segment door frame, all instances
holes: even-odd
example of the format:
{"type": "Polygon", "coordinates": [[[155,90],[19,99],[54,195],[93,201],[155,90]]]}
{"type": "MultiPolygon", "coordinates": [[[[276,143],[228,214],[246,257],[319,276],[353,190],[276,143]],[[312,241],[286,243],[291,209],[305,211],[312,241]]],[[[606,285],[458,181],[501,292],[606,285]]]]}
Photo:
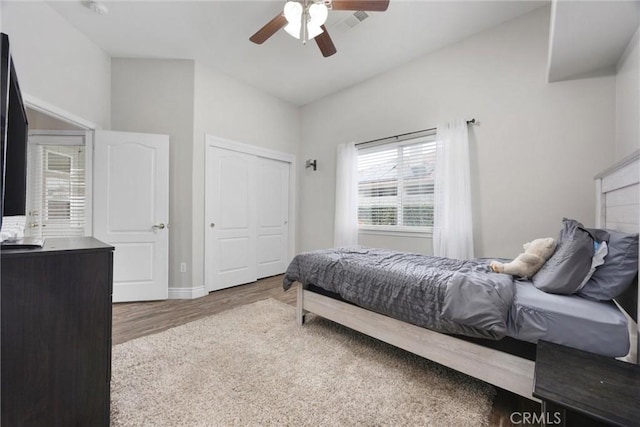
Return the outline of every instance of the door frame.
{"type": "Polygon", "coordinates": [[[70,124],[88,131],[101,130],[100,126],[94,123],[56,106],[29,94],[23,92],[22,95],[25,106],[39,112],[47,115],[56,119],[70,124]]]}
{"type": "MultiPolygon", "coordinates": [[[[28,132],[28,143],[29,155],[33,145],[37,145],[37,139],[73,137],[80,137],[84,139],[85,155],[85,225],[84,236],[93,236],[93,142],[94,130],[85,130],[33,130],[28,132]]],[[[63,143],[57,145],[79,145],[72,143],[63,143]]],[[[27,212],[27,222],[31,216],[27,212]]],[[[31,188],[31,182],[28,182],[28,188],[31,188]]]]}
{"type": "MultiPolygon", "coordinates": [[[[297,190],[296,186],[297,178],[296,156],[292,154],[235,141],[215,136],[209,134],[205,134],[205,152],[204,195],[205,199],[204,204],[204,229],[208,229],[208,222],[206,209],[209,188],[206,180],[209,154],[209,146],[261,157],[284,162],[289,164],[289,174],[288,227],[288,255],[287,264],[292,259],[295,253],[296,246],[297,226],[296,210],[297,202],[297,190]]],[[[210,267],[207,261],[210,250],[207,237],[204,237],[204,267],[205,293],[212,292],[206,282],[210,267]]]]}
{"type": "Polygon", "coordinates": [[[79,128],[79,130],[37,132],[30,130],[28,135],[43,135],[70,134],[74,132],[84,133],[86,150],[85,169],[85,182],[87,194],[86,201],[85,236],[93,236],[93,143],[94,131],[102,129],[99,125],[74,114],[66,110],[23,91],[22,95],[25,106],[26,107],[55,119],[72,125],[79,128]]]}

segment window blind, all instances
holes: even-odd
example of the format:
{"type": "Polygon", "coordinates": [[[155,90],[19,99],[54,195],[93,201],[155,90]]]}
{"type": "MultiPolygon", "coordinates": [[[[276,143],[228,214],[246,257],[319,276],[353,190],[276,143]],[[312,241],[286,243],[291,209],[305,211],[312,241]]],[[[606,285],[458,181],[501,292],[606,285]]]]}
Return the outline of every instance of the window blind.
{"type": "Polygon", "coordinates": [[[361,228],[402,229],[416,231],[428,231],[433,225],[433,210],[434,192],[433,175],[435,167],[435,137],[431,136],[417,141],[406,141],[402,143],[386,144],[359,150],[358,161],[358,221],[361,228]]]}
{"type": "Polygon", "coordinates": [[[38,237],[72,237],[85,235],[86,191],[86,173],[85,148],[84,144],[62,144],[34,143],[29,145],[28,185],[28,213],[27,228],[30,235],[38,237]]]}

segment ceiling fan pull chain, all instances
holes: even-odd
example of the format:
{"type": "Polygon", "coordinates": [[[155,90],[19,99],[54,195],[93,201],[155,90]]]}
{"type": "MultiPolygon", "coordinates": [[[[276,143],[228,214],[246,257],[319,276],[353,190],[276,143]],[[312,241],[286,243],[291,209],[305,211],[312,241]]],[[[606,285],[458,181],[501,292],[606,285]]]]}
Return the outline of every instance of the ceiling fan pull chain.
{"type": "Polygon", "coordinates": [[[305,1],[305,5],[304,10],[302,16],[302,40],[304,46],[308,40],[308,25],[307,27],[309,15],[308,14],[308,8],[305,1]]]}

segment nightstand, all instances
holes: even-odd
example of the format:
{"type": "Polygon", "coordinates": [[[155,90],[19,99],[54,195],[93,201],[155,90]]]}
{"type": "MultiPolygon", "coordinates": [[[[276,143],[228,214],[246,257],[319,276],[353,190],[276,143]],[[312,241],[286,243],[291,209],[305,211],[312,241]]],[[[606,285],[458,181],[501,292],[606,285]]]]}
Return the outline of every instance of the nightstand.
{"type": "Polygon", "coordinates": [[[537,346],[533,396],[542,400],[543,416],[550,426],[558,417],[546,417],[547,404],[552,404],[560,407],[612,425],[631,426],[640,424],[640,366],[584,351],[540,340],[537,346]]]}

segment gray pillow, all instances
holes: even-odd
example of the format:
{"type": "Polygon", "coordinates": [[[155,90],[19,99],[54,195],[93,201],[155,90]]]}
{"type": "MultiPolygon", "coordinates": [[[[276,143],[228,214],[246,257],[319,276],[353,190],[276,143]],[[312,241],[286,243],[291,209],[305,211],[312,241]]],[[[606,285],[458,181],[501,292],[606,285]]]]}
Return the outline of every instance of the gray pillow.
{"type": "Polygon", "coordinates": [[[544,292],[559,294],[573,294],[579,288],[590,269],[594,252],[594,239],[579,221],[563,218],[563,227],[557,240],[557,247],[554,253],[532,279],[534,286],[544,292]]]}
{"type": "MultiPolygon", "coordinates": [[[[611,230],[606,230],[609,234],[607,243],[609,252],[604,259],[604,264],[598,267],[589,280],[576,294],[595,300],[606,301],[613,299],[623,293],[634,280],[638,272],[638,234],[629,234],[611,230]]],[[[602,230],[589,230],[595,233],[602,230]]]]}

